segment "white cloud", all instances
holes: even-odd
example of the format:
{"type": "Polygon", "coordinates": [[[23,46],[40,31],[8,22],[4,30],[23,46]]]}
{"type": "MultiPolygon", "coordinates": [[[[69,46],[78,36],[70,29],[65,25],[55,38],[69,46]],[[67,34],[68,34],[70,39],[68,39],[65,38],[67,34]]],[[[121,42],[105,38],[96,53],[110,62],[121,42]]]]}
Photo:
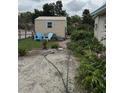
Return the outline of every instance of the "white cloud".
{"type": "MultiPolygon", "coordinates": [[[[84,4],[82,4],[82,6],[80,6],[81,4],[76,5],[78,6],[78,8],[76,8],[78,10],[76,11],[72,7],[71,10],[69,10],[69,6],[67,6],[67,10],[70,15],[75,15],[76,14],[76,15],[80,15],[81,16],[84,9],[89,9],[90,10],[90,12],[92,12],[101,6],[105,3],[105,0],[82,0],[82,3],[83,3],[83,1],[84,1],[84,4]],[[79,8],[80,7],[80,8],[79,8]],[[79,8],[79,9],[78,8],[79,8]]],[[[72,1],[77,1],[77,0],[72,0],[72,1]]],[[[76,3],[76,2],[72,2],[72,3],[76,3]]]]}
{"type": "MultiPolygon", "coordinates": [[[[63,4],[63,9],[67,11],[68,14],[69,12],[69,15],[76,15],[74,14],[78,15],[82,15],[83,10],[87,8],[88,9],[91,11],[97,10],[96,9],[104,4],[105,0],[61,0],[63,4]]],[[[19,6],[18,4],[19,12],[29,11],[33,11],[34,9],[38,9],[42,10],[42,6],[46,3],[50,3],[54,2],[54,3],[59,0],[19,0],[19,6]]]]}
{"type": "Polygon", "coordinates": [[[71,1],[65,6],[68,7],[68,10],[73,11],[78,11],[76,12],[80,11],[85,4],[83,1],[79,0],[73,0],[71,1]]]}

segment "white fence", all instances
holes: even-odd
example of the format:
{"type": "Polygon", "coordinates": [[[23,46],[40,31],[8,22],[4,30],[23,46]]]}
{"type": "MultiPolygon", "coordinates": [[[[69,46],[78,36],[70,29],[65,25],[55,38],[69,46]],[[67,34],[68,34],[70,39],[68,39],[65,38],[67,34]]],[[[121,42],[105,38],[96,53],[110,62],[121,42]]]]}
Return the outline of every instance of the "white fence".
{"type": "Polygon", "coordinates": [[[31,31],[19,30],[18,33],[18,39],[23,39],[28,38],[33,36],[33,31],[31,31]]]}

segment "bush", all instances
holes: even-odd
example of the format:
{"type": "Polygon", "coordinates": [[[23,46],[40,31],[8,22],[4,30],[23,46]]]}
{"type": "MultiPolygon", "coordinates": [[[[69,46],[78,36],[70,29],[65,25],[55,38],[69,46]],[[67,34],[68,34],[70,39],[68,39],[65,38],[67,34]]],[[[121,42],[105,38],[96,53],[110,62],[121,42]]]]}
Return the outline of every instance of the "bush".
{"type": "Polygon", "coordinates": [[[74,31],[71,35],[71,40],[74,41],[83,40],[88,41],[86,40],[91,40],[92,37],[94,37],[93,32],[86,31],[80,30],[76,31],[74,31]]]}
{"type": "Polygon", "coordinates": [[[91,50],[97,53],[101,53],[107,49],[94,37],[92,40],[92,43],[91,41],[90,46],[91,50]]]}
{"type": "Polygon", "coordinates": [[[71,35],[73,32],[74,30],[75,32],[76,28],[72,26],[68,25],[67,30],[67,35],[71,35]]]}
{"type": "Polygon", "coordinates": [[[94,27],[88,24],[82,24],[82,29],[86,30],[87,31],[92,31],[93,33],[94,27]]]}
{"type": "Polygon", "coordinates": [[[77,44],[74,42],[71,42],[67,43],[67,48],[71,50],[72,50],[77,47],[77,44]]]}
{"type": "Polygon", "coordinates": [[[79,57],[80,62],[81,60],[80,65],[78,69],[78,75],[76,76],[76,80],[77,86],[79,89],[80,90],[87,93],[105,93],[106,89],[106,59],[103,55],[103,57],[98,57],[97,53],[101,53],[105,51],[105,47],[101,44],[99,42],[96,38],[94,38],[93,32],[89,31],[78,30],[78,31],[73,32],[71,35],[71,42],[67,44],[68,49],[72,50],[74,54],[78,55],[79,54],[81,55],[79,57]]]}
{"type": "Polygon", "coordinates": [[[25,56],[27,52],[26,49],[18,49],[19,56],[25,56]]]}
{"type": "Polygon", "coordinates": [[[104,87],[106,87],[105,74],[106,76],[105,71],[105,60],[101,59],[99,59],[94,55],[89,55],[89,57],[85,58],[82,62],[81,60],[80,67],[78,69],[78,77],[77,75],[76,79],[78,86],[78,88],[82,90],[80,91],[87,91],[87,93],[105,93],[106,88],[104,87]]]}
{"type": "Polygon", "coordinates": [[[47,49],[47,42],[48,41],[44,40],[42,45],[42,49],[47,49]]]}
{"type": "Polygon", "coordinates": [[[57,49],[58,48],[58,44],[54,44],[50,46],[52,47],[50,48],[54,49],[57,49]]]}

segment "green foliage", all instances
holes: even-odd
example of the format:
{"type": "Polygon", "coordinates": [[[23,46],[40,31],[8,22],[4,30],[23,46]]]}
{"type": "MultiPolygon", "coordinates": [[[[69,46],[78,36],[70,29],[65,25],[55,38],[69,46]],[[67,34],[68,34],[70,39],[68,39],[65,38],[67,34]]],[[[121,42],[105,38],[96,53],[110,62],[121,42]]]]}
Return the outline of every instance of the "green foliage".
{"type": "Polygon", "coordinates": [[[63,1],[57,1],[55,7],[55,15],[58,16],[66,16],[67,15],[65,10],[62,10],[63,5],[62,2],[63,1]]]}
{"type": "Polygon", "coordinates": [[[55,3],[51,3],[49,4],[47,3],[43,5],[43,16],[54,16],[55,14],[55,3]]]}
{"type": "Polygon", "coordinates": [[[65,10],[62,10],[62,8],[63,6],[61,1],[57,1],[55,5],[55,3],[47,3],[43,5],[43,10],[34,9],[34,12],[33,13],[29,12],[24,12],[19,14],[21,15],[18,15],[18,24],[19,22],[18,27],[21,29],[25,29],[24,24],[32,24],[33,23],[34,24],[35,17],[36,18],[40,16],[66,16],[67,14],[65,10]]]}
{"type": "Polygon", "coordinates": [[[32,29],[32,13],[30,12],[23,12],[25,13],[20,13],[22,14],[18,15],[18,28],[20,29],[24,29],[28,30],[32,29]]]}
{"type": "Polygon", "coordinates": [[[71,42],[67,43],[67,48],[71,50],[72,50],[76,47],[79,46],[74,42],[71,42]]]}
{"type": "Polygon", "coordinates": [[[71,22],[74,23],[81,23],[81,17],[77,15],[73,15],[75,16],[71,16],[71,22]]]}
{"type": "Polygon", "coordinates": [[[35,18],[40,17],[38,16],[43,16],[43,11],[37,10],[39,9],[34,9],[34,13],[32,13],[32,19],[31,17],[33,25],[34,23],[35,18]]]}
{"type": "Polygon", "coordinates": [[[51,47],[53,49],[57,49],[59,47],[58,44],[52,44],[51,47]]]}
{"type": "Polygon", "coordinates": [[[80,63],[80,65],[78,69],[78,75],[76,77],[77,88],[82,92],[82,91],[88,93],[105,93],[106,89],[106,79],[105,81],[106,75],[106,64],[105,55],[102,55],[102,57],[98,57],[98,54],[103,54],[101,53],[105,52],[105,47],[101,44],[98,41],[94,36],[92,31],[78,30],[76,31],[74,31],[71,35],[71,42],[67,44],[68,49],[72,50],[75,55],[79,57],[80,63]]]}
{"type": "Polygon", "coordinates": [[[43,16],[66,16],[67,15],[65,10],[62,10],[63,5],[62,2],[63,1],[58,1],[55,3],[48,3],[50,4],[47,3],[43,5],[43,16]]]}
{"type": "Polygon", "coordinates": [[[25,56],[27,52],[26,49],[18,49],[19,56],[25,56]]]}
{"type": "Polygon", "coordinates": [[[82,30],[77,30],[79,31],[74,31],[71,35],[71,40],[73,41],[86,40],[84,41],[89,40],[93,37],[93,33],[91,32],[86,31],[82,30]]]}
{"type": "Polygon", "coordinates": [[[42,44],[42,49],[47,49],[47,42],[49,41],[45,40],[44,40],[42,44]]]}
{"type": "Polygon", "coordinates": [[[82,24],[80,28],[81,29],[88,31],[92,31],[93,32],[94,31],[94,27],[88,24],[82,24]]]}
{"type": "Polygon", "coordinates": [[[76,78],[78,84],[78,88],[82,89],[81,92],[82,90],[85,91],[86,89],[87,93],[105,93],[105,88],[106,90],[105,85],[106,87],[105,74],[105,60],[101,59],[99,59],[93,55],[91,55],[85,59],[81,61],[80,66],[78,70],[78,76],[76,78]]]}
{"type": "Polygon", "coordinates": [[[87,9],[86,8],[83,12],[83,16],[82,14],[83,18],[82,23],[85,24],[87,24],[93,27],[94,27],[94,21],[91,15],[90,14],[89,10],[87,9]]]}
{"type": "Polygon", "coordinates": [[[73,15],[75,16],[67,17],[67,28],[68,26],[67,30],[67,34],[70,35],[71,35],[72,32],[76,30],[81,28],[82,27],[81,24],[81,17],[77,15],[73,15]]]}
{"type": "Polygon", "coordinates": [[[75,32],[76,28],[70,25],[67,27],[67,34],[70,35],[71,35],[71,32],[72,34],[74,30],[75,32]]]}

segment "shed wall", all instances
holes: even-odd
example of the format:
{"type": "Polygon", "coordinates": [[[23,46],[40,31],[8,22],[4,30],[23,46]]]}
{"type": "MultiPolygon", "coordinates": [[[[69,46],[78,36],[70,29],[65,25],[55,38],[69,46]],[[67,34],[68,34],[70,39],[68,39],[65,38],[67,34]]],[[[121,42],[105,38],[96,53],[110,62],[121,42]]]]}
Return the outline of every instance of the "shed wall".
{"type": "Polygon", "coordinates": [[[64,37],[65,38],[66,25],[66,21],[64,20],[59,20],[61,21],[57,20],[58,21],[54,20],[53,21],[49,20],[51,21],[47,20],[35,20],[35,31],[37,32],[41,32],[45,34],[47,34],[49,32],[53,32],[54,33],[59,37],[64,37]],[[52,22],[53,23],[53,27],[51,28],[47,28],[47,22],[52,22]]]}

